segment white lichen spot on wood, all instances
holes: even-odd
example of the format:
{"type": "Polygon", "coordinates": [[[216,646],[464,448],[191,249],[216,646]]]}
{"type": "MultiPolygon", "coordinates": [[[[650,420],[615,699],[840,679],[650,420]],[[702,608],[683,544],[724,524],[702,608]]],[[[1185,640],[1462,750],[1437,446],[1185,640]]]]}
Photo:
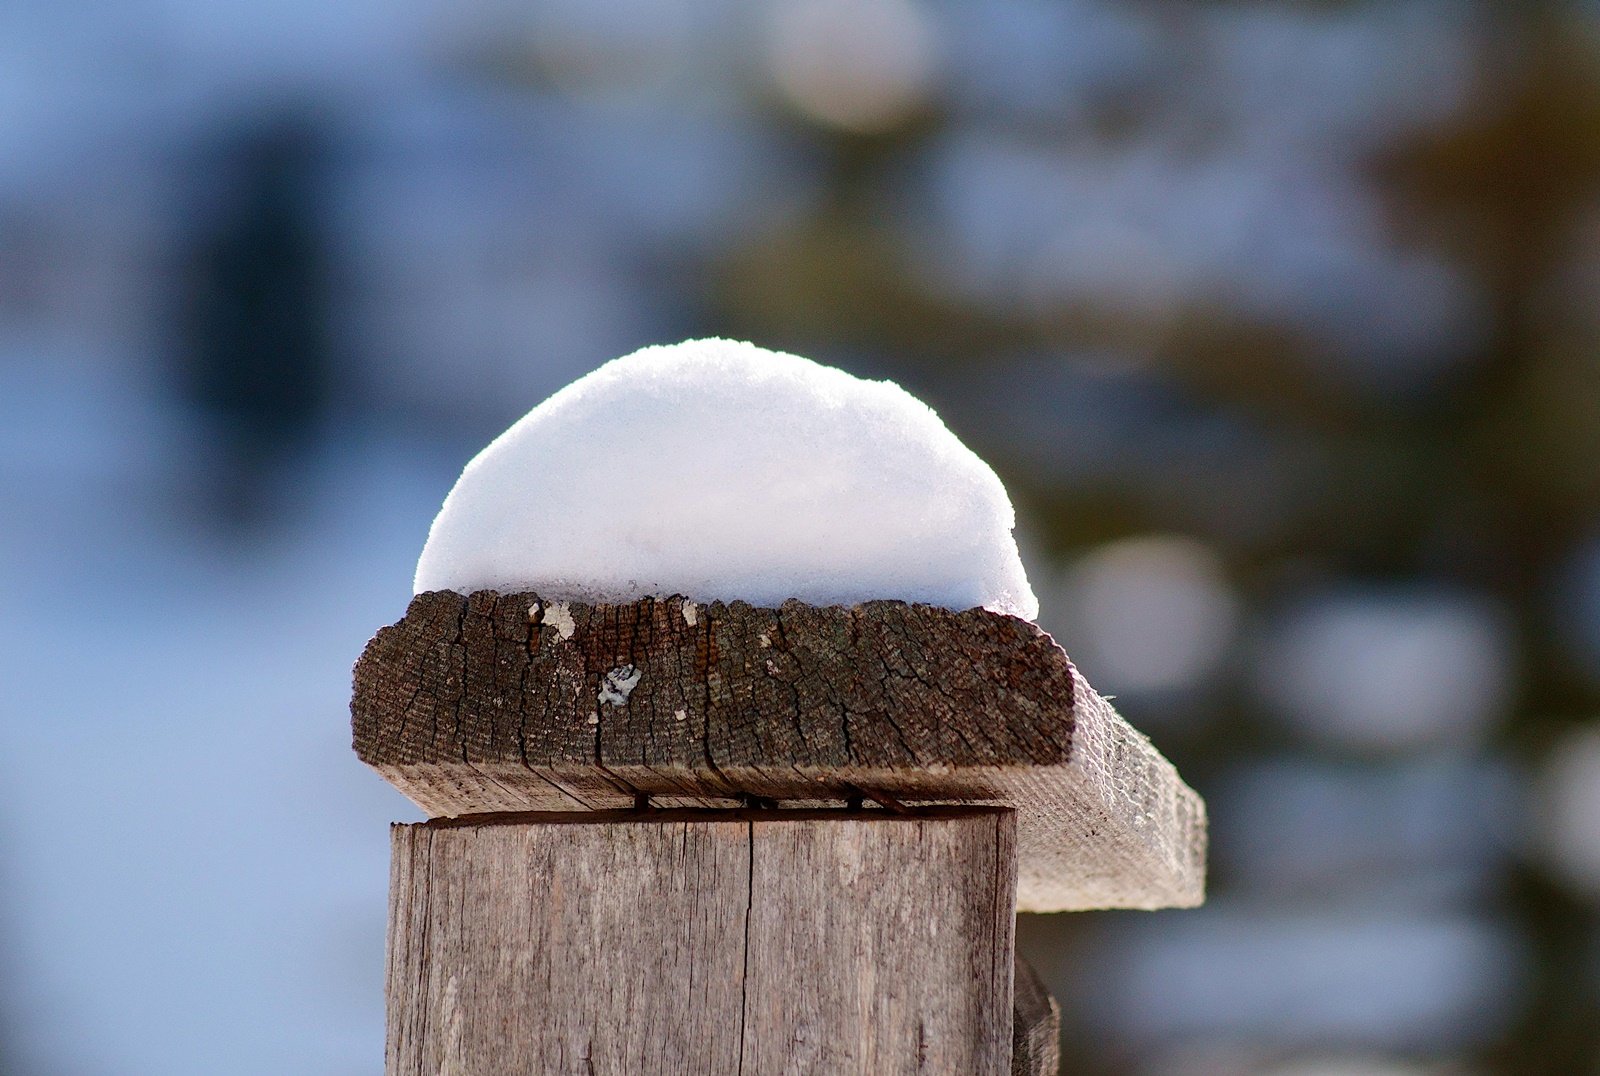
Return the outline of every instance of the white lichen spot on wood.
{"type": "Polygon", "coordinates": [[[769,648],[771,644],[770,638],[768,632],[762,631],[759,636],[759,645],[763,648],[769,648]]]}
{"type": "Polygon", "coordinates": [[[686,600],[681,604],[681,612],[685,621],[688,626],[693,627],[697,624],[699,608],[694,602],[686,600]]]}
{"type": "Polygon", "coordinates": [[[561,639],[565,640],[571,638],[575,631],[575,623],[572,616],[569,603],[562,601],[550,603],[543,612],[543,622],[556,628],[561,639]]]}
{"type": "Polygon", "coordinates": [[[674,711],[674,719],[680,722],[685,721],[687,717],[686,709],[678,709],[674,711]]]}
{"type": "Polygon", "coordinates": [[[778,675],[778,670],[774,660],[768,659],[765,663],[767,673],[771,676],[775,676],[778,675]]]}
{"type": "Polygon", "coordinates": [[[625,704],[629,695],[642,677],[642,671],[637,669],[631,664],[624,664],[606,674],[601,680],[598,691],[599,701],[618,706],[625,704]]]}
{"type": "Polygon", "coordinates": [[[586,720],[586,724],[592,726],[598,725],[600,721],[600,717],[598,712],[590,714],[586,720]]]}

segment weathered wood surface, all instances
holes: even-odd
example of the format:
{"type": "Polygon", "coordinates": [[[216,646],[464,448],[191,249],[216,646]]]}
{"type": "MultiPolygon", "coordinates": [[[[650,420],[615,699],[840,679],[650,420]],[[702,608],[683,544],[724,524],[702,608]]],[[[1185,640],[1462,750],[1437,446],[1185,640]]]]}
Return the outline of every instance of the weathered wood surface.
{"type": "Polygon", "coordinates": [[[532,594],[419,594],[403,620],[378,632],[356,667],[352,708],[355,751],[435,818],[504,811],[621,809],[647,798],[656,806],[724,807],[764,800],[837,806],[862,797],[886,802],[970,802],[1012,806],[1019,812],[1020,904],[1024,910],[1193,906],[1204,897],[1205,806],[1164,758],[1092,690],[1049,636],[1030,623],[976,609],[961,613],[893,601],[821,609],[792,600],[776,611],[739,603],[702,606],[677,598],[612,605],[548,602],[532,594]]]}
{"type": "Polygon", "coordinates": [[[1013,1071],[1014,813],[996,809],[932,808],[905,816],[886,811],[663,811],[585,816],[512,816],[394,826],[387,974],[387,1076],[688,1075],[722,1076],[950,1074],[1000,1076],[1013,1071]]]}
{"type": "Polygon", "coordinates": [[[1060,1061],[1060,1008],[1030,964],[1018,954],[1015,964],[1013,1012],[1012,1076],[1058,1076],[1060,1061]]]}

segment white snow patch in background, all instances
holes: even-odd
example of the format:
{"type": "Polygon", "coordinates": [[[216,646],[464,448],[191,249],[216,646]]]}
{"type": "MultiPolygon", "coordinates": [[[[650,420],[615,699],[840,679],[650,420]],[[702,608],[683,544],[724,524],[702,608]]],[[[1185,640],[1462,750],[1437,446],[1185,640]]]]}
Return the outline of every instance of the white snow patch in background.
{"type": "Polygon", "coordinates": [[[613,602],[679,594],[701,601],[740,599],[769,607],[795,597],[820,606],[893,598],[962,609],[978,606],[1032,620],[1039,609],[1012,536],[1014,510],[996,473],[953,435],[931,409],[891,382],[866,381],[798,357],[721,339],[643,349],[604,366],[555,394],[506,431],[468,464],[434,522],[416,570],[415,591],[531,590],[553,598],[613,602]]]}

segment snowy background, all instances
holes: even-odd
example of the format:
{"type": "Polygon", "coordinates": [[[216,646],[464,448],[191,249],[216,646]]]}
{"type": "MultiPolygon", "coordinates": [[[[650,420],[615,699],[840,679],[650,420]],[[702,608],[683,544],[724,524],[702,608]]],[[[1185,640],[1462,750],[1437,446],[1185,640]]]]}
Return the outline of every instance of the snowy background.
{"type": "Polygon", "coordinates": [[[382,1070],[381,976],[388,824],[417,814],[348,752],[348,669],[370,632],[401,614],[428,524],[465,459],[555,387],[634,346],[708,334],[745,338],[906,384],[997,467],[1012,493],[1044,625],[1207,797],[1213,810],[1213,902],[1200,912],[1025,917],[1023,942],[1067,1009],[1066,1070],[1096,1076],[1600,1074],[1600,3],[983,0],[302,0],[250,6],[218,0],[15,0],[0,6],[0,1000],[0,1072],[52,1076],[374,1076],[382,1070]]]}

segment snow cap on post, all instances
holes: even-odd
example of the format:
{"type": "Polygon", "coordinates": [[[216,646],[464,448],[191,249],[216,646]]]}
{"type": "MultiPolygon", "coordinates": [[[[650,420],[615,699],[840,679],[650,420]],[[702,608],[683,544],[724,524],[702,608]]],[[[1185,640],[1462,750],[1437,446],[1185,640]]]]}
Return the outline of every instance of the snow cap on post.
{"type": "Polygon", "coordinates": [[[730,807],[768,801],[814,806],[875,802],[897,812],[925,802],[1001,805],[1016,810],[1019,907],[1027,911],[1195,905],[1204,898],[1205,806],[1161,755],[1086,684],[1056,642],[1030,622],[1038,608],[1016,552],[1011,505],[997,477],[922,404],[889,382],[867,382],[799,358],[726,341],[694,341],[620,358],[545,401],[469,464],[429,533],[407,616],[376,634],[356,667],[352,711],[356,753],[433,816],[663,807],[730,807]]]}
{"type": "Polygon", "coordinates": [[[850,605],[872,599],[895,599],[961,609],[978,607],[1031,620],[1039,609],[1013,539],[1014,510],[996,473],[952,434],[930,408],[891,382],[863,380],[806,359],[714,338],[648,348],[609,363],[541,403],[469,463],[432,527],[416,572],[415,591],[534,591],[553,599],[617,602],[679,594],[701,602],[738,599],[773,607],[792,597],[816,605],[850,605]]]}

